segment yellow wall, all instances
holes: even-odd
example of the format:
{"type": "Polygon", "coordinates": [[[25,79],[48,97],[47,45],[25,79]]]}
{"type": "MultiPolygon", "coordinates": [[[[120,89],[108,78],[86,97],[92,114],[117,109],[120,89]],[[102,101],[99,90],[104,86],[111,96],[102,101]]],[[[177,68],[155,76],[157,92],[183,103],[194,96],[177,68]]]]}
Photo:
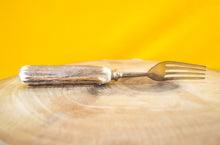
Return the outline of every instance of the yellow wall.
{"type": "Polygon", "coordinates": [[[92,60],[109,59],[124,59],[139,58],[149,60],[171,60],[202,64],[214,69],[220,69],[220,8],[220,1],[218,0],[154,0],[127,0],[123,1],[117,0],[112,0],[108,1],[102,0],[0,0],[0,63],[1,67],[0,74],[0,79],[15,75],[17,75],[19,69],[22,65],[33,64],[61,64],[92,60]]]}

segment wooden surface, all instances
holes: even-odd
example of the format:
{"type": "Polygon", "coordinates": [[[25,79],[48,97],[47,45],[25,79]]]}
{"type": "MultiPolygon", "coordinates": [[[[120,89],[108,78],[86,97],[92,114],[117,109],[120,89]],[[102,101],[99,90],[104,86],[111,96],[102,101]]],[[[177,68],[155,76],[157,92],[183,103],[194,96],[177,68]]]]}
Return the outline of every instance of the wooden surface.
{"type": "MultiPolygon", "coordinates": [[[[87,144],[94,145],[156,145],[160,144],[175,145],[191,144],[196,145],[215,145],[220,144],[220,72],[207,69],[207,80],[183,81],[175,81],[159,82],[153,81],[145,77],[120,79],[107,85],[98,86],[92,85],[79,85],[28,87],[20,84],[18,77],[13,77],[0,81],[0,145],[65,145],[70,144],[83,145],[87,144]]],[[[157,62],[134,60],[114,60],[110,61],[104,60],[100,61],[79,63],[78,64],[107,66],[113,69],[117,68],[122,71],[146,71],[157,62]]]]}

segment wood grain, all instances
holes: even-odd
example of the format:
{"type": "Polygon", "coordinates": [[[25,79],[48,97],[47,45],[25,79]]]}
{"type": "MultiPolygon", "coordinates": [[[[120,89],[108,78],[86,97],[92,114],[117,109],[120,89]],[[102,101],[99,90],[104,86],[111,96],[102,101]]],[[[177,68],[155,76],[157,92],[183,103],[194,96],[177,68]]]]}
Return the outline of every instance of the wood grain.
{"type": "MultiPolygon", "coordinates": [[[[27,86],[20,84],[18,77],[13,77],[0,81],[0,144],[11,145],[70,145],[68,144],[84,145],[88,144],[93,145],[143,145],[147,144],[154,145],[162,144],[173,145],[193,144],[194,145],[220,145],[220,72],[207,69],[207,75],[205,80],[194,80],[157,82],[145,77],[120,79],[116,82],[113,81],[109,84],[100,86],[96,85],[76,85],[27,87],[27,86]]],[[[112,69],[117,68],[122,71],[134,72],[137,71],[146,71],[158,62],[135,60],[104,60],[89,62],[77,63],[77,65],[92,65],[105,66],[112,69]]]]}

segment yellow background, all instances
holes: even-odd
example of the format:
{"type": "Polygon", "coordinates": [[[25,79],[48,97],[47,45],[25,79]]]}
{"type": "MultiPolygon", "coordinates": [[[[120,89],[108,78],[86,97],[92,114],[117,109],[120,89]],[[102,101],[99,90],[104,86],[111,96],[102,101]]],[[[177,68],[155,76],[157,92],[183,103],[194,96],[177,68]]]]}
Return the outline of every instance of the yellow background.
{"type": "Polygon", "coordinates": [[[0,79],[15,75],[17,75],[19,68],[23,65],[31,64],[33,65],[40,64],[44,65],[51,64],[61,64],[92,60],[109,59],[124,59],[139,58],[149,60],[160,60],[158,61],[170,60],[207,65],[209,68],[220,69],[220,61],[219,57],[220,53],[220,0],[183,0],[127,0],[123,1],[117,0],[112,0],[108,1],[102,0],[0,0],[0,62],[1,68],[0,75],[0,79]]]}

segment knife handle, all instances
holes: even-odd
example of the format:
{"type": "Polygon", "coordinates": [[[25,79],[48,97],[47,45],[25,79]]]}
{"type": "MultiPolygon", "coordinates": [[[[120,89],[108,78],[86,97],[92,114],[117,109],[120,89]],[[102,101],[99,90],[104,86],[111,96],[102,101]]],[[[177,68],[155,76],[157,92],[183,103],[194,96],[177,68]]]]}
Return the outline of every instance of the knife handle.
{"type": "Polygon", "coordinates": [[[29,85],[52,85],[73,84],[103,84],[111,81],[112,73],[111,69],[107,68],[108,67],[88,66],[84,66],[64,65],[26,65],[21,68],[19,72],[19,77],[22,84],[29,85]]]}

